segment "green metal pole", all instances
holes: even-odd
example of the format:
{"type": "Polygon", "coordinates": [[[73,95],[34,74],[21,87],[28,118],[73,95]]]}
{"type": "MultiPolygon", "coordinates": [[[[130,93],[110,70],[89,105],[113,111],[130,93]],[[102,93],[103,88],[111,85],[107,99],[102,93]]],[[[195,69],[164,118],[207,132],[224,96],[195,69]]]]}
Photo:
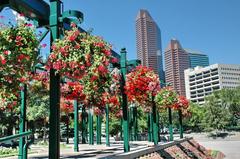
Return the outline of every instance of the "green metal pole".
{"type": "Polygon", "coordinates": [[[173,134],[172,121],[172,117],[171,108],[168,108],[169,118],[169,127],[170,139],[169,137],[170,141],[173,141],[173,134]]]}
{"type": "Polygon", "coordinates": [[[121,117],[120,124],[121,126],[120,137],[121,142],[123,139],[123,119],[121,117]]]}
{"type": "Polygon", "coordinates": [[[89,118],[88,122],[89,120],[89,145],[93,145],[94,143],[94,139],[93,124],[93,109],[91,106],[89,109],[89,115],[88,113],[89,118]]]}
{"type": "Polygon", "coordinates": [[[28,157],[28,148],[30,145],[30,144],[34,143],[34,136],[32,136],[30,141],[27,141],[24,146],[23,151],[23,159],[27,159],[28,157]]]}
{"type": "Polygon", "coordinates": [[[23,136],[27,136],[33,133],[31,131],[27,131],[29,132],[26,132],[14,135],[4,137],[0,138],[0,143],[15,139],[19,138],[23,136]]]}
{"type": "Polygon", "coordinates": [[[151,142],[153,142],[153,113],[151,111],[150,116],[150,130],[151,142]]]}
{"type": "Polygon", "coordinates": [[[87,134],[86,125],[86,113],[85,106],[83,106],[82,109],[82,144],[86,144],[86,138],[87,134]]]}
{"type": "Polygon", "coordinates": [[[149,111],[148,116],[147,124],[148,130],[148,142],[151,142],[151,114],[149,111]]]}
{"type": "Polygon", "coordinates": [[[152,119],[153,117],[153,137],[154,145],[157,145],[158,143],[158,132],[157,119],[157,115],[156,104],[153,99],[152,115],[153,115],[152,119]]]}
{"type": "MultiPolygon", "coordinates": [[[[20,115],[20,132],[19,132],[20,134],[25,132],[25,128],[26,114],[26,104],[27,92],[27,88],[26,84],[21,84],[21,91],[20,96],[21,94],[21,100],[20,115]]],[[[18,157],[19,159],[23,159],[23,150],[25,142],[25,137],[20,137],[19,142],[19,153],[18,157]]]]}
{"type": "Polygon", "coordinates": [[[179,118],[179,126],[180,138],[183,138],[183,130],[182,117],[182,111],[180,110],[178,110],[179,118]]]}
{"type": "Polygon", "coordinates": [[[77,100],[74,100],[74,152],[78,152],[79,150],[78,143],[79,145],[79,129],[78,120],[79,122],[78,117],[78,104],[77,100]]]}
{"type": "Polygon", "coordinates": [[[125,93],[124,89],[126,78],[127,69],[126,66],[126,49],[124,48],[122,49],[121,50],[121,56],[120,60],[121,70],[122,77],[121,86],[122,99],[122,103],[123,119],[123,125],[124,141],[124,152],[128,152],[130,151],[129,140],[129,129],[128,116],[128,112],[127,97],[125,93]]]}
{"type": "Polygon", "coordinates": [[[129,140],[132,141],[133,141],[133,109],[134,108],[130,107],[130,111],[128,112],[129,114],[129,119],[128,117],[129,123],[129,140]]]}
{"type": "Polygon", "coordinates": [[[160,142],[160,128],[159,123],[160,125],[159,119],[160,115],[161,114],[157,113],[157,122],[158,136],[158,142],[160,142]]]}
{"type": "Polygon", "coordinates": [[[109,135],[109,105],[106,105],[106,146],[110,146],[109,135]]]}
{"type": "Polygon", "coordinates": [[[97,115],[97,144],[100,145],[101,143],[101,115],[97,115]]]}
{"type": "MultiPolygon", "coordinates": [[[[60,158],[60,144],[59,146],[60,138],[60,125],[59,127],[60,121],[60,75],[55,73],[55,70],[51,69],[50,72],[50,107],[49,128],[49,158],[52,159],[56,159],[60,158]]],[[[51,45],[54,40],[59,38],[60,37],[59,28],[60,27],[58,19],[61,14],[61,1],[59,0],[50,0],[50,21],[49,21],[51,33],[51,45]]]]}
{"type": "Polygon", "coordinates": [[[138,126],[137,113],[137,107],[135,107],[137,106],[133,107],[134,121],[134,127],[133,125],[134,131],[134,141],[137,141],[138,139],[138,126]]]}
{"type": "Polygon", "coordinates": [[[67,134],[67,139],[66,144],[69,144],[69,114],[67,114],[66,117],[66,129],[67,133],[66,136],[67,134]]]}

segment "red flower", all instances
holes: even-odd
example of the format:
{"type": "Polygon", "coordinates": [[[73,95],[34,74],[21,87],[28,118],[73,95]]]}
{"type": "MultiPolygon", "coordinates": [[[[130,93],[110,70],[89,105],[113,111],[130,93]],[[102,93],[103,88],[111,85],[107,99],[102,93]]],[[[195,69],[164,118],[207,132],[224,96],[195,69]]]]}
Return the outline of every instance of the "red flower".
{"type": "Polygon", "coordinates": [[[99,42],[95,43],[95,46],[98,47],[104,47],[105,45],[105,44],[101,42],[99,42]]]}
{"type": "Polygon", "coordinates": [[[16,36],[16,41],[21,41],[22,39],[22,37],[20,36],[16,36]]]}
{"type": "Polygon", "coordinates": [[[107,72],[107,68],[105,66],[101,65],[98,67],[98,71],[102,73],[103,74],[105,74],[107,72]]]}
{"type": "Polygon", "coordinates": [[[0,55],[0,59],[3,66],[4,65],[6,64],[6,60],[4,56],[0,55]]]}
{"type": "Polygon", "coordinates": [[[85,66],[83,65],[81,65],[80,68],[81,70],[85,70],[85,66]]]}
{"type": "Polygon", "coordinates": [[[6,60],[4,59],[2,60],[1,61],[2,65],[5,65],[6,64],[6,60]]]}
{"type": "Polygon", "coordinates": [[[74,47],[75,49],[79,49],[80,47],[80,45],[75,45],[74,47]]]}
{"type": "Polygon", "coordinates": [[[70,27],[71,26],[73,28],[77,27],[76,26],[76,24],[75,23],[71,23],[70,27]]]}
{"type": "Polygon", "coordinates": [[[94,76],[91,77],[90,81],[92,82],[98,79],[98,77],[94,75],[94,76]]]}
{"type": "Polygon", "coordinates": [[[28,24],[25,24],[25,26],[30,27],[34,26],[30,23],[26,23],[28,24]]]}
{"type": "Polygon", "coordinates": [[[20,56],[19,54],[17,58],[18,62],[21,62],[25,57],[25,55],[24,54],[20,54],[20,56]]]}
{"type": "Polygon", "coordinates": [[[74,40],[75,42],[76,36],[75,35],[71,35],[69,38],[69,41],[73,42],[74,40]]]}
{"type": "Polygon", "coordinates": [[[112,58],[111,61],[113,63],[117,63],[118,61],[118,59],[116,58],[112,58]]]}
{"type": "Polygon", "coordinates": [[[7,55],[11,54],[11,51],[7,50],[6,51],[5,49],[4,54],[7,55]]]}
{"type": "Polygon", "coordinates": [[[103,52],[106,56],[110,56],[111,54],[110,50],[103,50],[103,52]]]}

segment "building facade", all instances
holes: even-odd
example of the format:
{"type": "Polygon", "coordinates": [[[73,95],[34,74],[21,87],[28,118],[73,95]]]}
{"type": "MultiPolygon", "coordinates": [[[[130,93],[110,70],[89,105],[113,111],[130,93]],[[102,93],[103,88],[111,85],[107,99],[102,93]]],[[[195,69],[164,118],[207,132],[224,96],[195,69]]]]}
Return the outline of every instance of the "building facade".
{"type": "Polygon", "coordinates": [[[174,39],[172,39],[169,44],[165,51],[165,75],[166,83],[170,83],[171,84],[173,89],[180,95],[186,96],[185,95],[185,89],[184,74],[184,70],[189,68],[189,64],[188,53],[183,49],[178,40],[174,39]]]}
{"type": "Polygon", "coordinates": [[[207,67],[196,67],[193,69],[189,69],[185,70],[185,79],[186,93],[186,97],[192,101],[192,102],[202,104],[204,103],[204,98],[208,95],[212,93],[214,91],[219,90],[224,88],[228,88],[231,89],[240,86],[240,65],[219,64],[215,64],[207,67]]]}
{"type": "Polygon", "coordinates": [[[163,60],[162,56],[161,37],[161,32],[155,21],[153,19],[147,10],[140,10],[136,18],[136,36],[137,54],[137,58],[142,61],[141,62],[142,65],[153,69],[155,73],[159,74],[160,80],[164,80],[163,64],[162,60],[163,60]]]}
{"type": "Polygon", "coordinates": [[[198,66],[205,67],[209,66],[209,57],[205,54],[202,53],[198,51],[195,51],[190,49],[186,49],[184,50],[188,53],[189,59],[189,66],[190,68],[194,68],[198,66]]]}

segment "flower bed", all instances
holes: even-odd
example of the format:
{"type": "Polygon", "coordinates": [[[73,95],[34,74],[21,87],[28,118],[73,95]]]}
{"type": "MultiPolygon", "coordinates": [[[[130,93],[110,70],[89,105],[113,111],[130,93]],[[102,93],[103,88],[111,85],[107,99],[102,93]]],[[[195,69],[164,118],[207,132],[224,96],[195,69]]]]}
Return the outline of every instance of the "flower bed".
{"type": "Polygon", "coordinates": [[[185,159],[222,159],[226,156],[224,154],[218,151],[210,150],[206,150],[203,146],[199,145],[196,141],[192,139],[192,140],[182,142],[182,143],[171,146],[161,150],[157,152],[155,152],[139,157],[139,159],[159,159],[166,158],[185,159]]]}
{"type": "MultiPolygon", "coordinates": [[[[177,146],[173,146],[169,147],[163,150],[166,152],[172,157],[178,159],[190,159],[190,157],[189,157],[177,146]]],[[[167,155],[166,157],[168,157],[167,155]]]]}

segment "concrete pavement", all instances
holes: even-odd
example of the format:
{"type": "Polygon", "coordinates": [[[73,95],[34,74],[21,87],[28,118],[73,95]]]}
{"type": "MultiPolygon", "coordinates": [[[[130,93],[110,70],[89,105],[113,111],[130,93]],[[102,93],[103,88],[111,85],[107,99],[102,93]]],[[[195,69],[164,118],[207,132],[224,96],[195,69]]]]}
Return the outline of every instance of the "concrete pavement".
{"type": "Polygon", "coordinates": [[[200,144],[205,147],[205,148],[214,150],[218,150],[225,154],[226,155],[226,159],[240,159],[240,141],[198,141],[199,143],[200,144]]]}

